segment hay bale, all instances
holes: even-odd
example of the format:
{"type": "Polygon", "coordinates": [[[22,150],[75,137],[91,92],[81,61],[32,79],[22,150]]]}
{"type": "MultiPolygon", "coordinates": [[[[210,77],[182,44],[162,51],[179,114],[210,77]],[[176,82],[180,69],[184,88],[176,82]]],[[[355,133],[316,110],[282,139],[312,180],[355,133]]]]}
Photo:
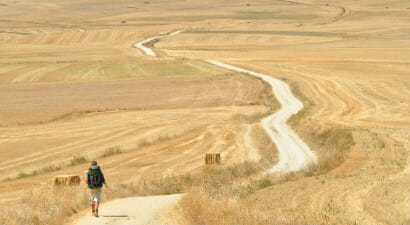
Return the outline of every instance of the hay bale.
{"type": "Polygon", "coordinates": [[[56,185],[63,185],[68,186],[75,185],[79,185],[81,181],[80,177],[77,175],[62,175],[58,176],[55,176],[53,180],[53,184],[56,185]]]}
{"type": "Polygon", "coordinates": [[[220,153],[206,153],[205,156],[205,163],[206,165],[211,164],[220,164],[221,162],[221,158],[220,153]]]}

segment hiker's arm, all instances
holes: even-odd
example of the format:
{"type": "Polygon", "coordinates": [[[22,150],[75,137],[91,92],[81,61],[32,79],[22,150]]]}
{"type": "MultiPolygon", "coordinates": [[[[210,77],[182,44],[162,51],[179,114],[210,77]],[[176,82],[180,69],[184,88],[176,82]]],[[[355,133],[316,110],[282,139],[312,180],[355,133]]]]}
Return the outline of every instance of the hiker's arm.
{"type": "Polygon", "coordinates": [[[85,182],[88,186],[88,178],[87,179],[86,177],[85,182]]]}

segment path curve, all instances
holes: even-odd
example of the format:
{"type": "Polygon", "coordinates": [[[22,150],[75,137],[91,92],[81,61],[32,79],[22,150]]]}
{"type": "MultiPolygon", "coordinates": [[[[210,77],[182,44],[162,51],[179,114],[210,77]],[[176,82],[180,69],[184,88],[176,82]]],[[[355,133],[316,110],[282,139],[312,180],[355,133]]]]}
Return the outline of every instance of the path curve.
{"type": "Polygon", "coordinates": [[[146,55],[152,56],[154,57],[158,55],[153,51],[153,50],[148,47],[144,46],[145,45],[152,41],[156,39],[159,39],[166,36],[170,36],[183,32],[183,30],[177,30],[179,31],[172,32],[167,34],[155,36],[144,40],[134,45],[134,47],[141,49],[146,55]]]}
{"type": "Polygon", "coordinates": [[[272,168],[264,172],[264,174],[278,174],[278,175],[303,169],[309,165],[317,162],[316,156],[304,142],[290,129],[286,123],[289,118],[300,111],[303,107],[303,103],[298,100],[292,93],[288,85],[284,82],[270,76],[233,66],[212,60],[206,60],[206,62],[234,71],[248,74],[262,79],[271,85],[274,94],[281,105],[281,109],[275,113],[267,117],[262,120],[262,126],[276,145],[279,152],[279,162],[272,168]]]}
{"type": "MultiPolygon", "coordinates": [[[[309,165],[317,162],[316,156],[301,138],[300,139],[286,123],[291,116],[296,114],[304,107],[302,102],[297,99],[292,93],[288,85],[284,82],[267,75],[255,72],[237,67],[213,60],[206,60],[204,61],[226,69],[247,74],[252,76],[259,77],[271,85],[274,94],[281,105],[281,109],[275,113],[267,117],[262,120],[262,126],[276,145],[279,152],[279,162],[272,168],[264,172],[262,175],[274,174],[279,175],[304,169],[309,165]]],[[[152,56],[156,56],[155,51],[143,45],[155,39],[176,34],[183,32],[183,29],[166,35],[162,35],[146,39],[136,44],[135,47],[139,48],[146,54],[152,56]]]]}

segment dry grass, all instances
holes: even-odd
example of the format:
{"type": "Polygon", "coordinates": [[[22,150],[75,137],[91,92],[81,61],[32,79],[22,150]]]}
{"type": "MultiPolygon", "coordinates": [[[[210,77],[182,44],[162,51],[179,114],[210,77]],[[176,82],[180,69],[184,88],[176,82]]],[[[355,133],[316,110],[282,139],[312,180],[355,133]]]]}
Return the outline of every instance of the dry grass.
{"type": "MultiPolygon", "coordinates": [[[[244,179],[240,179],[247,177],[232,177],[231,182],[227,182],[203,183],[195,187],[181,200],[180,205],[183,217],[178,221],[182,224],[224,225],[251,224],[260,225],[281,224],[285,225],[304,224],[338,224],[340,221],[332,216],[341,209],[336,204],[330,203],[314,214],[309,217],[305,217],[301,211],[293,211],[291,216],[282,214],[275,210],[265,210],[266,206],[261,201],[265,199],[264,195],[275,195],[270,191],[266,192],[269,188],[297,181],[302,179],[307,175],[302,171],[287,174],[279,177],[276,176],[266,177],[259,179],[244,179]],[[264,193],[261,196],[260,192],[264,193]]],[[[353,222],[345,224],[357,224],[353,222]]],[[[325,180],[321,180],[323,185],[325,180]]]]}
{"type": "Polygon", "coordinates": [[[315,141],[315,145],[316,149],[321,149],[319,157],[318,163],[314,165],[307,169],[306,174],[308,176],[323,174],[328,172],[342,164],[345,160],[348,154],[350,149],[354,144],[352,133],[351,129],[341,128],[330,128],[318,134],[311,134],[312,136],[310,139],[315,141]]]}
{"type": "MultiPolygon", "coordinates": [[[[27,225],[62,224],[67,218],[88,206],[86,185],[82,184],[80,186],[60,187],[61,186],[42,185],[35,187],[25,194],[22,199],[10,205],[5,212],[0,215],[0,224],[15,225],[25,224],[27,225]]],[[[180,193],[189,191],[196,187],[202,187],[206,186],[210,190],[216,190],[211,188],[218,186],[227,188],[232,186],[235,181],[239,178],[247,178],[259,171],[257,164],[247,163],[237,165],[224,167],[218,166],[207,166],[199,173],[191,175],[190,174],[179,176],[168,176],[164,177],[159,175],[156,176],[143,178],[136,182],[124,184],[116,184],[104,189],[104,201],[120,198],[134,196],[159,195],[180,193]]],[[[219,195],[218,192],[213,192],[214,195],[219,195]]],[[[75,158],[76,162],[81,159],[75,158]]],[[[232,189],[233,193],[237,191],[232,189]]]]}
{"type": "MultiPolygon", "coordinates": [[[[409,67],[408,7],[404,1],[366,0],[331,2],[314,0],[282,1],[258,1],[248,5],[231,0],[223,1],[163,1],[148,5],[141,2],[126,0],[111,12],[104,9],[113,7],[113,1],[86,2],[49,4],[49,0],[16,4],[9,0],[0,6],[1,27],[0,36],[0,83],[5,87],[12,83],[29,85],[37,83],[85,81],[88,89],[93,81],[172,76],[184,77],[211,74],[222,75],[226,72],[190,60],[169,62],[165,57],[156,62],[149,61],[129,46],[146,36],[154,35],[171,30],[193,27],[207,32],[184,33],[164,39],[154,45],[158,51],[173,56],[196,59],[213,59],[245,65],[253,70],[299,82],[299,90],[292,89],[297,96],[306,95],[304,110],[292,119],[290,124],[305,141],[315,150],[321,162],[307,171],[288,175],[279,179],[273,177],[251,182],[254,169],[224,167],[208,168],[199,175],[189,175],[178,177],[163,177],[111,187],[116,193],[105,192],[107,199],[124,196],[169,193],[192,190],[183,204],[187,224],[266,224],[266,219],[271,224],[408,224],[408,165],[409,133],[408,96],[402,94],[409,90],[409,67]],[[50,12],[46,18],[42,15],[44,11],[50,12]],[[35,24],[27,21],[43,21],[35,24]]],[[[96,101],[84,102],[84,107],[75,110],[67,103],[76,101],[45,101],[47,96],[56,96],[55,92],[39,95],[31,102],[34,106],[20,114],[13,110],[0,117],[2,141],[0,149],[20,149],[13,155],[2,152],[2,176],[24,165],[24,160],[11,169],[8,161],[26,157],[33,162],[20,177],[32,174],[29,170],[40,166],[55,155],[41,161],[28,157],[34,152],[43,154],[54,153],[54,146],[70,146],[60,149],[76,155],[85,149],[95,152],[118,145],[127,149],[126,153],[101,160],[120,162],[141,156],[127,151],[138,146],[138,140],[147,140],[147,146],[140,151],[152,151],[151,139],[144,137],[132,139],[141,133],[138,128],[148,130],[147,125],[157,130],[156,123],[166,124],[170,121],[177,121],[165,133],[183,133],[187,126],[201,120],[207,120],[206,124],[192,126],[203,130],[180,141],[189,144],[187,149],[196,151],[187,158],[216,146],[208,143],[222,143],[223,130],[237,131],[228,126],[216,129],[207,129],[216,124],[227,123],[226,117],[219,117],[206,110],[201,117],[197,111],[181,116],[181,111],[168,118],[157,116],[140,118],[141,123],[125,113],[114,116],[104,111],[104,129],[93,124],[101,124],[101,117],[88,123],[75,114],[89,110],[135,108],[139,105],[105,103],[97,107],[90,107],[96,101]],[[49,107],[43,113],[34,107],[46,103],[63,103],[67,108],[60,112],[49,107]],[[74,126],[64,127],[59,125],[61,121],[48,121],[71,112],[75,113],[61,119],[73,121],[74,126]],[[5,127],[21,124],[34,124],[14,131],[5,127]],[[125,115],[124,123],[108,126],[113,120],[125,115]],[[49,126],[37,126],[30,119],[49,122],[49,126]],[[36,141],[23,135],[45,137],[36,141]],[[196,138],[203,134],[205,138],[198,144],[196,138]],[[126,141],[132,141],[135,146],[126,146],[126,141]],[[77,145],[77,136],[85,142],[77,145]],[[113,131],[102,134],[94,131],[113,131]],[[110,141],[106,137],[119,137],[110,141]]],[[[82,199],[81,192],[86,189],[68,190],[41,187],[28,193],[29,197],[6,210],[0,224],[60,224],[55,220],[73,214],[73,208],[87,206],[68,198],[63,202],[52,198],[55,194],[82,199]]],[[[212,85],[201,86],[205,91],[195,95],[200,87],[193,87],[194,92],[186,93],[187,83],[181,88],[182,78],[172,80],[182,93],[174,96],[171,106],[176,108],[200,102],[196,107],[259,104],[258,96],[250,96],[257,88],[246,79],[236,82],[240,78],[227,77],[224,83],[212,78],[212,85]],[[222,100],[219,96],[225,96],[229,101],[222,100]]],[[[1,199],[30,182],[37,182],[40,177],[23,179],[1,184],[1,199]]],[[[35,93],[20,97],[2,87],[5,107],[30,98],[35,93]]],[[[270,150],[272,144],[254,131],[251,135],[261,152],[270,150]]],[[[139,96],[143,102],[151,94],[153,85],[143,85],[150,89],[130,96],[130,103],[136,103],[139,96]]],[[[251,124],[264,115],[260,110],[257,115],[238,116],[238,123],[251,124]]],[[[157,153],[151,164],[162,166],[161,161],[170,158],[157,153]]],[[[266,162],[256,166],[256,171],[275,161],[275,155],[271,155],[266,162]]],[[[160,144],[162,149],[178,145],[177,141],[170,140],[160,144]]],[[[166,92],[147,102],[159,101],[172,92],[166,92]]],[[[176,149],[174,153],[184,155],[186,149],[176,149]]],[[[231,108],[232,112],[239,115],[246,112],[231,108]]],[[[113,96],[100,91],[98,96],[113,96]]],[[[54,157],[61,159],[68,155],[61,154],[54,157]]],[[[195,168],[190,164],[181,167],[195,168]]],[[[158,92],[164,89],[158,84],[158,92]]],[[[77,98],[82,100],[86,93],[77,98]]],[[[160,106],[169,107],[167,102],[160,106]]],[[[140,90],[134,86],[130,90],[140,90]]]]}
{"type": "MultiPolygon", "coordinates": [[[[323,214],[319,216],[312,216],[312,218],[284,218],[270,213],[262,212],[258,206],[258,200],[250,201],[240,199],[227,197],[218,199],[211,199],[206,195],[201,192],[194,192],[189,194],[181,200],[181,206],[184,218],[183,224],[210,225],[280,225],[301,225],[316,224],[320,225],[329,224],[339,224],[339,221],[334,219],[328,214],[323,214]]],[[[327,207],[322,210],[328,212],[333,210],[332,206],[327,207]]],[[[351,223],[352,225],[357,223],[351,223]]]]}
{"type": "Polygon", "coordinates": [[[312,112],[313,108],[316,105],[313,101],[306,97],[306,96],[301,89],[300,84],[295,82],[291,82],[289,83],[289,80],[285,79],[284,78],[284,82],[286,82],[290,85],[292,92],[298,99],[302,101],[304,108],[301,110],[296,114],[292,115],[290,119],[286,122],[292,126],[296,126],[300,123],[302,118],[306,118],[307,115],[312,112]]]}
{"type": "MultiPolygon", "coordinates": [[[[214,177],[216,183],[203,183],[196,187],[188,195],[184,197],[180,204],[183,215],[183,224],[223,224],[227,225],[246,224],[333,224],[338,222],[332,216],[336,206],[329,204],[311,218],[308,219],[296,213],[291,217],[281,215],[261,209],[258,192],[273,186],[295,181],[302,180],[306,177],[317,176],[327,173],[343,163],[350,149],[354,144],[354,142],[351,129],[336,127],[332,127],[317,133],[305,130],[299,130],[308,141],[311,146],[319,152],[319,161],[316,165],[312,165],[304,171],[290,173],[279,177],[275,176],[266,177],[259,179],[251,179],[243,173],[239,176],[221,176],[223,179],[219,180],[214,177]]],[[[268,166],[275,162],[277,157],[274,145],[261,127],[257,126],[253,131],[252,136],[256,143],[259,150],[263,157],[258,166],[268,166]]],[[[295,127],[300,126],[301,121],[305,119],[314,104],[306,99],[300,92],[296,91],[296,95],[300,98],[305,100],[304,104],[309,106],[292,118],[290,124],[295,127]]],[[[326,182],[322,179],[322,184],[326,182]]]]}
{"type": "Polygon", "coordinates": [[[49,165],[51,166],[47,166],[40,169],[37,169],[29,173],[23,172],[17,173],[19,174],[14,177],[5,178],[3,181],[8,181],[13,180],[26,178],[39,175],[42,174],[57,171],[62,169],[62,167],[61,166],[49,165]]]}
{"type": "Polygon", "coordinates": [[[103,154],[99,157],[103,158],[112,156],[124,153],[122,149],[119,147],[113,147],[109,148],[103,152],[103,154]]]}
{"type": "Polygon", "coordinates": [[[347,156],[351,147],[355,144],[353,136],[353,129],[340,126],[333,125],[326,127],[321,127],[320,124],[314,124],[315,129],[313,130],[304,123],[314,112],[315,103],[311,100],[301,91],[300,84],[295,82],[291,82],[292,93],[299,99],[303,101],[304,107],[303,109],[289,119],[288,123],[300,133],[308,143],[311,148],[316,150],[318,157],[318,163],[307,168],[305,172],[307,177],[326,173],[337,167],[343,163],[347,156]]]}
{"type": "Polygon", "coordinates": [[[26,178],[40,175],[57,171],[61,170],[65,168],[71,167],[89,162],[89,161],[90,160],[83,156],[77,155],[73,155],[69,162],[57,165],[52,164],[41,168],[40,169],[36,169],[28,173],[26,172],[21,172],[17,175],[14,177],[5,178],[3,181],[8,181],[26,178]]]}
{"type": "Polygon", "coordinates": [[[185,224],[208,225],[226,225],[230,224],[243,225],[248,225],[252,224],[257,225],[265,225],[272,224],[273,220],[258,212],[257,208],[252,204],[250,204],[239,199],[235,199],[227,197],[216,199],[211,199],[201,191],[190,193],[183,198],[180,203],[185,221],[185,224]]]}
{"type": "Polygon", "coordinates": [[[161,136],[157,138],[152,140],[144,139],[139,141],[138,147],[142,148],[147,147],[158,144],[171,140],[171,139],[177,137],[175,136],[172,137],[168,136],[161,136]]]}
{"type": "Polygon", "coordinates": [[[69,166],[75,166],[81,164],[83,164],[90,161],[86,158],[86,157],[78,155],[75,155],[75,157],[74,155],[70,161],[69,166]]]}
{"type": "Polygon", "coordinates": [[[272,141],[266,132],[261,125],[257,124],[259,125],[255,126],[250,134],[251,137],[255,146],[258,150],[262,157],[260,162],[261,164],[264,168],[268,168],[277,163],[279,159],[278,152],[276,146],[272,141]]]}
{"type": "Polygon", "coordinates": [[[29,189],[22,199],[15,203],[10,204],[8,208],[4,210],[0,216],[0,224],[15,225],[19,225],[23,224],[30,225],[43,225],[62,224],[65,218],[78,212],[78,210],[85,207],[88,203],[87,198],[87,194],[82,187],[77,186],[69,187],[57,187],[49,185],[44,185],[44,186],[32,189],[29,189]]]}
{"type": "MultiPolygon", "coordinates": [[[[62,224],[72,215],[84,209],[88,206],[88,192],[86,186],[82,184],[79,186],[72,186],[66,187],[62,186],[42,185],[36,187],[25,193],[22,199],[9,205],[0,216],[0,224],[15,225],[53,225],[62,224]]],[[[178,179],[168,178],[146,181],[145,182],[125,185],[113,185],[108,189],[104,187],[103,196],[104,201],[108,201],[117,198],[141,195],[163,194],[178,193],[180,192],[177,185],[173,182],[178,179]]]]}
{"type": "Polygon", "coordinates": [[[180,223],[185,224],[221,225],[252,224],[258,225],[279,224],[296,224],[291,220],[282,218],[270,213],[265,212],[260,210],[259,199],[254,197],[255,193],[263,189],[286,182],[299,179],[304,177],[303,173],[293,173],[278,177],[277,176],[254,179],[252,177],[255,173],[252,165],[245,163],[234,168],[240,172],[238,173],[233,172],[228,168],[220,168],[211,173],[213,178],[193,187],[189,193],[181,200],[180,205],[182,211],[183,217],[180,223]]]}

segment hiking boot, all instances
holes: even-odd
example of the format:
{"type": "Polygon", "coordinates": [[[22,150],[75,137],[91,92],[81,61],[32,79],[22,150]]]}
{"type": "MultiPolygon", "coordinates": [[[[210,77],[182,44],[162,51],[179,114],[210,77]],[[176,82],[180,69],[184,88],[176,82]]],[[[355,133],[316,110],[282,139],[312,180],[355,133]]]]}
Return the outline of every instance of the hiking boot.
{"type": "Polygon", "coordinates": [[[95,216],[95,210],[92,210],[92,216],[95,216]]]}
{"type": "Polygon", "coordinates": [[[99,217],[98,212],[98,210],[95,210],[94,215],[95,217],[99,217]]]}

